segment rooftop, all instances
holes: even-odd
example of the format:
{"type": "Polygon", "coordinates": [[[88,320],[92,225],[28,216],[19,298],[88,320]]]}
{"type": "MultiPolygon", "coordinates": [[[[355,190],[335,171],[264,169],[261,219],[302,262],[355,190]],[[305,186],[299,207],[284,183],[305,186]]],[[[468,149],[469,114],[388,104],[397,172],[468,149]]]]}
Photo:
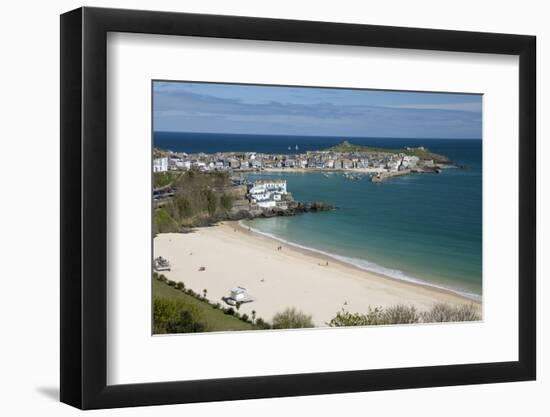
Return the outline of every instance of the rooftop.
{"type": "Polygon", "coordinates": [[[273,180],[256,180],[255,183],[258,184],[265,184],[278,183],[282,184],[286,183],[286,180],[282,180],[277,179],[273,180]]]}

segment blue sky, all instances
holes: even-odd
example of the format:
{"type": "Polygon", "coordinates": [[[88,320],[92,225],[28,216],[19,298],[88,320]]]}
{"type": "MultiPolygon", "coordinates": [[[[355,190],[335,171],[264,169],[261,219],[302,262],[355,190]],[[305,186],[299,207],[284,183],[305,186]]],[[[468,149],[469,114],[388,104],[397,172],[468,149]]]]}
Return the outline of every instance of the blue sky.
{"type": "Polygon", "coordinates": [[[406,92],[320,88],[286,87],[180,82],[164,82],[154,81],[153,86],[153,122],[155,131],[289,135],[430,138],[457,138],[480,139],[482,132],[482,95],[406,92]]]}

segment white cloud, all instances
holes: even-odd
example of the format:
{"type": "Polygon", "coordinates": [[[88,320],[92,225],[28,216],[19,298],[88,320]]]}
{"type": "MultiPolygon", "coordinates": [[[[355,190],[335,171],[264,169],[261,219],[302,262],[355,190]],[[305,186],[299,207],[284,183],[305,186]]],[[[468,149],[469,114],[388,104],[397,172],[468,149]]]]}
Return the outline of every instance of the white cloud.
{"type": "Polygon", "coordinates": [[[442,110],[459,111],[476,112],[480,113],[482,110],[482,106],[481,102],[471,102],[469,103],[452,103],[444,104],[446,103],[436,104],[412,104],[392,105],[388,105],[384,107],[406,109],[425,109],[442,110]]]}

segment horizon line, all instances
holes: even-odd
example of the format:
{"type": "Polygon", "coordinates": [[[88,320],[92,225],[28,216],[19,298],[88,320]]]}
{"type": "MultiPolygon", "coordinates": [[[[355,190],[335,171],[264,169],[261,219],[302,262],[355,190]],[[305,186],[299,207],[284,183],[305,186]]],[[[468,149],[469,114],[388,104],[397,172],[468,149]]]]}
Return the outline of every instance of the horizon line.
{"type": "Polygon", "coordinates": [[[185,131],[157,130],[152,129],[152,133],[179,133],[202,134],[226,135],[267,136],[299,137],[318,138],[337,138],[341,137],[343,140],[356,138],[359,139],[365,138],[366,139],[412,139],[435,140],[483,140],[483,138],[451,137],[447,138],[435,137],[408,137],[386,136],[353,136],[349,135],[345,136],[335,135],[305,135],[301,134],[297,135],[289,134],[276,134],[254,133],[231,133],[209,132],[185,131]]]}

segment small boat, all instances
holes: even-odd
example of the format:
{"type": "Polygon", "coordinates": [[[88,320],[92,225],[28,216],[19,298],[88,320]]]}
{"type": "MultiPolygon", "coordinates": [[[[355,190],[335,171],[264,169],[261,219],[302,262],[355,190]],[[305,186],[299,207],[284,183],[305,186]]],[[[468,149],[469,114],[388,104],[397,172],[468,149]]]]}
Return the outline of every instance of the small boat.
{"type": "Polygon", "coordinates": [[[296,143],[295,150],[298,150],[299,148],[297,144],[296,143]]]}

